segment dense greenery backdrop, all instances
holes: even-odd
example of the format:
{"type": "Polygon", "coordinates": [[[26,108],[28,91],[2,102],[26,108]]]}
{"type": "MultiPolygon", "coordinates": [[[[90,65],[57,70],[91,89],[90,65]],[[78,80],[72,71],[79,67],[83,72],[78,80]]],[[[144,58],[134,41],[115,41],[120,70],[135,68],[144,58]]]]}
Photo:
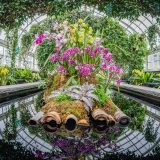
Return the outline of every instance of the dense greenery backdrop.
{"type": "MultiPolygon", "coordinates": [[[[141,34],[132,34],[128,35],[122,26],[116,21],[112,18],[106,17],[100,17],[94,16],[89,12],[83,12],[76,10],[73,11],[62,16],[59,16],[46,19],[45,21],[40,24],[34,25],[31,28],[29,32],[23,35],[22,40],[22,54],[25,54],[25,51],[30,47],[33,40],[34,40],[36,32],[37,33],[42,33],[45,31],[52,31],[52,25],[54,21],[57,21],[62,22],[66,20],[70,22],[71,23],[76,23],[79,18],[81,18],[85,19],[86,23],[87,23],[92,26],[95,33],[99,33],[99,34],[104,40],[103,45],[108,48],[111,53],[113,54],[114,58],[119,64],[123,68],[130,73],[134,69],[142,69],[146,57],[148,53],[147,45],[145,35],[141,34]]],[[[43,44],[38,46],[37,51],[37,57],[39,66],[43,71],[48,72],[52,70],[53,69],[53,65],[49,60],[47,63],[45,67],[44,64],[49,55],[52,54],[54,45],[53,42],[44,42],[43,44]]]]}
{"type": "MultiPolygon", "coordinates": [[[[9,52],[11,56],[12,61],[11,66],[15,68],[15,60],[18,53],[18,36],[17,32],[20,26],[29,18],[33,19],[35,16],[47,14],[49,16],[62,21],[63,20],[68,19],[68,21],[73,22],[77,20],[77,17],[85,17],[87,13],[79,13],[82,7],[85,9],[89,7],[94,10],[94,8],[101,12],[105,13],[106,16],[103,18],[92,17],[90,14],[86,20],[86,21],[92,25],[94,29],[103,32],[102,38],[105,38],[104,45],[113,53],[114,57],[119,63],[123,68],[129,72],[128,76],[133,69],[143,69],[144,59],[148,53],[146,43],[146,39],[144,35],[140,35],[134,34],[128,35],[120,25],[111,18],[116,18],[121,19],[126,18],[132,21],[137,19],[141,15],[147,16],[150,15],[158,20],[156,24],[148,28],[148,32],[147,37],[152,50],[155,42],[155,37],[156,33],[160,34],[158,27],[160,12],[160,5],[159,0],[151,1],[153,0],[122,0],[118,1],[110,0],[69,0],[70,1],[62,0],[34,0],[36,1],[28,0],[13,0],[11,1],[0,1],[0,28],[5,29],[9,48],[9,52]]],[[[51,28],[47,25],[51,25],[50,21],[44,21],[46,22],[40,25],[36,25],[32,26],[30,31],[22,37],[22,43],[21,54],[26,53],[29,49],[36,33],[40,33],[51,28]]],[[[44,48],[39,47],[37,51],[38,55],[37,56],[40,68],[45,72],[50,71],[52,67],[52,64],[48,62],[45,68],[43,65],[48,56],[52,51],[50,47],[54,45],[50,43],[50,44],[43,44],[42,47],[44,48]],[[48,45],[47,48],[43,46],[48,45]]]]}
{"type": "Polygon", "coordinates": [[[13,0],[9,1],[3,0],[1,1],[0,2],[0,28],[2,27],[3,29],[7,27],[10,28],[14,28],[21,25],[26,19],[31,18],[38,14],[40,15],[44,14],[53,15],[59,15],[64,13],[67,11],[71,11],[75,9],[85,5],[93,7],[95,7],[100,11],[105,13],[110,16],[115,17],[133,19],[135,19],[141,15],[146,15],[148,14],[156,18],[159,22],[160,9],[160,5],[159,0],[117,0],[119,1],[111,0],[33,0],[13,0]]]}

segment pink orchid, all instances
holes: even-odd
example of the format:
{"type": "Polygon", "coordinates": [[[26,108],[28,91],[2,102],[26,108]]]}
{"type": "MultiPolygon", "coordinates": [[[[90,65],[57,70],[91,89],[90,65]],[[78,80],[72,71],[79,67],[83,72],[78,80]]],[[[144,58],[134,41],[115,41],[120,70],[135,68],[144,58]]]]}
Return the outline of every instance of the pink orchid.
{"type": "Polygon", "coordinates": [[[94,52],[91,52],[89,53],[90,57],[96,57],[98,55],[94,52]]]}
{"type": "Polygon", "coordinates": [[[103,50],[104,54],[108,54],[109,53],[108,49],[104,48],[106,49],[103,50]]]}
{"type": "Polygon", "coordinates": [[[107,70],[108,68],[107,64],[104,62],[102,62],[101,67],[103,70],[107,70]]]}
{"type": "Polygon", "coordinates": [[[121,81],[121,78],[119,76],[115,81],[117,85],[120,85],[121,81]]]}
{"type": "Polygon", "coordinates": [[[65,68],[63,67],[65,66],[60,66],[57,68],[57,72],[60,72],[66,74],[67,72],[65,68]]]}
{"type": "Polygon", "coordinates": [[[73,58],[69,58],[68,61],[70,65],[71,65],[75,64],[75,60],[73,58]]]}
{"type": "Polygon", "coordinates": [[[90,64],[83,63],[81,64],[80,64],[74,68],[79,71],[82,76],[86,76],[90,75],[92,71],[94,68],[94,64],[90,64]]]}
{"type": "Polygon", "coordinates": [[[108,54],[103,54],[102,58],[107,61],[110,62],[111,62],[112,58],[112,54],[110,53],[106,53],[108,54]]]}
{"type": "Polygon", "coordinates": [[[39,33],[38,38],[41,39],[45,38],[45,35],[44,34],[40,34],[39,33]]]}
{"type": "Polygon", "coordinates": [[[91,47],[87,45],[85,48],[85,52],[89,53],[91,51],[91,47]]]}
{"type": "Polygon", "coordinates": [[[76,53],[80,52],[80,50],[77,46],[76,48],[70,48],[65,51],[62,55],[62,57],[64,60],[69,58],[71,55],[75,55],[76,53]]]}
{"type": "Polygon", "coordinates": [[[57,54],[53,54],[50,58],[51,61],[54,62],[58,61],[59,60],[59,56],[57,54]]]}
{"type": "Polygon", "coordinates": [[[115,68],[116,73],[121,74],[123,73],[123,70],[118,66],[116,66],[116,70],[115,68]]]}
{"type": "Polygon", "coordinates": [[[115,69],[115,65],[110,65],[109,68],[110,71],[114,71],[115,69]]]}
{"type": "Polygon", "coordinates": [[[35,40],[35,43],[38,44],[42,44],[42,39],[39,38],[35,40]]]}

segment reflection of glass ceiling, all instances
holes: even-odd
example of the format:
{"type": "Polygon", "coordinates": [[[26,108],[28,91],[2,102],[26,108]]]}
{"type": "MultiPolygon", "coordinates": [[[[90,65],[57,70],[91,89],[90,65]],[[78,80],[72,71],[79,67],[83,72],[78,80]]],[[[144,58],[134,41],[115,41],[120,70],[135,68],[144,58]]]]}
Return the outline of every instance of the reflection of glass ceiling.
{"type": "MultiPolygon", "coordinates": [[[[131,151],[139,155],[145,155],[151,153],[153,148],[158,144],[160,143],[160,111],[155,108],[150,107],[146,105],[144,106],[146,107],[148,112],[145,118],[144,127],[145,127],[148,121],[152,119],[154,120],[153,125],[156,130],[157,135],[156,140],[154,143],[147,142],[144,136],[144,134],[138,131],[134,131],[130,129],[127,128],[122,136],[120,136],[116,142],[116,143],[118,147],[118,152],[124,152],[131,151]]],[[[52,146],[48,143],[43,140],[43,137],[33,135],[29,133],[28,129],[23,127],[19,125],[18,130],[18,134],[16,140],[20,142],[27,148],[32,148],[43,151],[48,152],[52,150],[52,146]]],[[[21,107],[22,101],[25,105],[31,114],[34,115],[36,112],[34,106],[34,100],[36,96],[34,96],[25,99],[15,103],[15,107],[17,108],[21,107]]],[[[2,136],[2,132],[5,126],[6,120],[6,114],[10,108],[11,104],[9,105],[5,105],[0,108],[0,118],[1,134],[0,138],[2,136]]],[[[107,147],[107,145],[105,146],[101,146],[100,150],[101,150],[102,157],[107,152],[113,152],[115,151],[107,147]]],[[[98,155],[89,155],[95,157],[98,155]]]]}

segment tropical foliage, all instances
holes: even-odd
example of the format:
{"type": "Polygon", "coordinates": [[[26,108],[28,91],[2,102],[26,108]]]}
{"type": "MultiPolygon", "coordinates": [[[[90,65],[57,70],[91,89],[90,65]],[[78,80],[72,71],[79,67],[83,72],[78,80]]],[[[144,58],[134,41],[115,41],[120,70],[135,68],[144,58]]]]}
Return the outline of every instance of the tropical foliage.
{"type": "Polygon", "coordinates": [[[0,2],[0,8],[1,12],[0,13],[0,27],[4,28],[8,27],[9,28],[13,28],[22,25],[22,24],[26,19],[31,18],[38,14],[43,15],[43,14],[54,15],[61,15],[67,11],[71,11],[74,9],[79,8],[85,5],[91,7],[95,7],[100,11],[105,13],[109,16],[122,18],[135,19],[141,15],[144,15],[149,14],[153,17],[156,17],[158,21],[159,19],[159,13],[160,15],[159,6],[159,1],[157,0],[154,1],[146,0],[142,2],[141,1],[129,0],[122,1],[118,2],[119,1],[116,2],[112,0],[107,1],[101,0],[98,1],[86,0],[67,1],[63,0],[59,1],[45,0],[47,1],[39,0],[34,0],[36,1],[28,0],[29,1],[23,0],[14,0],[10,2],[6,1],[4,1],[0,2]]]}
{"type": "Polygon", "coordinates": [[[18,83],[31,82],[37,81],[41,79],[39,75],[39,73],[34,73],[29,69],[28,68],[22,69],[12,69],[8,67],[4,66],[0,66],[0,85],[7,85],[14,84],[18,83]]]}
{"type": "Polygon", "coordinates": [[[129,83],[137,85],[143,85],[151,87],[158,88],[160,87],[160,74],[158,73],[149,72],[141,70],[134,69],[132,72],[132,74],[130,78],[128,79],[129,81],[129,83]]]}
{"type": "Polygon", "coordinates": [[[152,82],[153,80],[154,73],[146,72],[142,70],[143,71],[137,70],[133,70],[132,73],[133,74],[130,78],[129,81],[134,84],[139,85],[140,85],[144,84],[148,82],[152,82]]]}

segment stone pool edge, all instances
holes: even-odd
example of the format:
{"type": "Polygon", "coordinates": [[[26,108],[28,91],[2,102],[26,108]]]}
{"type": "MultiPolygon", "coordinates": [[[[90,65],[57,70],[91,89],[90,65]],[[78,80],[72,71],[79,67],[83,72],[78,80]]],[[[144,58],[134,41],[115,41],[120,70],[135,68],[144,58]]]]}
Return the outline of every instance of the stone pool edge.
{"type": "Polygon", "coordinates": [[[12,98],[24,96],[30,93],[33,93],[41,90],[43,90],[38,87],[40,83],[41,82],[32,82],[34,83],[30,83],[18,84],[14,85],[0,86],[0,103],[10,99],[12,98]]]}
{"type": "MultiPolygon", "coordinates": [[[[144,86],[141,86],[133,85],[125,83],[121,83],[119,87],[120,88],[120,92],[129,94],[130,95],[138,98],[143,99],[148,102],[152,102],[151,103],[156,105],[159,106],[160,106],[160,89],[152,88],[144,86]]],[[[118,90],[116,84],[113,88],[114,90],[118,90]]]]}

